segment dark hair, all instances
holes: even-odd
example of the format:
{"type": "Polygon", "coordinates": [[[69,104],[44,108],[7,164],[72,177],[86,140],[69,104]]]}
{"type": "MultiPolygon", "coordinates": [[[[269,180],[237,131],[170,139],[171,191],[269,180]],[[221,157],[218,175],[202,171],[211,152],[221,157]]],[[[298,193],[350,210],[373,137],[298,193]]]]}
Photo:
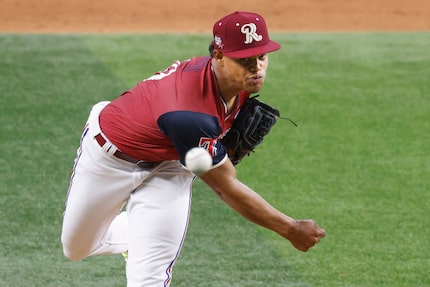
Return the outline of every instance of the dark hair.
{"type": "Polygon", "coordinates": [[[214,41],[211,41],[210,45],[209,43],[209,47],[208,49],[211,57],[213,58],[214,54],[213,51],[214,53],[214,41]]]}

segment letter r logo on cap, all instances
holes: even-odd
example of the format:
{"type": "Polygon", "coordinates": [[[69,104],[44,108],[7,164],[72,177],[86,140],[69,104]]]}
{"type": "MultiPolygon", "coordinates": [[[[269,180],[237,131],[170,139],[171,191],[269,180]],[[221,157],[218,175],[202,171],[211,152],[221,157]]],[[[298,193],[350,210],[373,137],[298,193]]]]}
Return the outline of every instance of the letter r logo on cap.
{"type": "Polygon", "coordinates": [[[253,42],[253,40],[257,41],[258,42],[262,40],[263,38],[263,36],[256,33],[257,29],[257,26],[253,23],[242,25],[241,32],[246,35],[246,38],[244,42],[245,44],[249,44],[253,42]]]}

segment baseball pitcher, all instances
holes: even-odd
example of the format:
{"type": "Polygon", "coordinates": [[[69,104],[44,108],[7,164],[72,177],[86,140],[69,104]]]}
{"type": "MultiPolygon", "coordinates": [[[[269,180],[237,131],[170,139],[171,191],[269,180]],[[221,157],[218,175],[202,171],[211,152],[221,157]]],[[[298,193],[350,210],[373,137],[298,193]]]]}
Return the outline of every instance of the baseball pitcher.
{"type": "Polygon", "coordinates": [[[273,207],[256,192],[237,179],[235,166],[260,143],[279,117],[279,111],[251,97],[263,87],[269,62],[269,53],[280,49],[280,45],[270,39],[265,22],[261,15],[250,12],[235,12],[216,21],[213,27],[213,38],[209,48],[210,56],[197,57],[181,62],[175,62],[168,68],[144,80],[114,100],[97,103],[92,109],[82,135],[76,157],[69,187],[63,221],[61,239],[65,256],[75,261],[94,255],[128,253],[126,271],[128,287],[144,286],[149,287],[169,286],[172,279],[172,268],[178,257],[186,235],[190,210],[192,185],[196,175],[185,167],[185,154],[193,147],[204,147],[212,157],[212,165],[208,171],[198,175],[228,205],[248,220],[269,229],[290,241],[297,250],[306,251],[317,243],[326,234],[313,220],[296,220],[273,207]]]}

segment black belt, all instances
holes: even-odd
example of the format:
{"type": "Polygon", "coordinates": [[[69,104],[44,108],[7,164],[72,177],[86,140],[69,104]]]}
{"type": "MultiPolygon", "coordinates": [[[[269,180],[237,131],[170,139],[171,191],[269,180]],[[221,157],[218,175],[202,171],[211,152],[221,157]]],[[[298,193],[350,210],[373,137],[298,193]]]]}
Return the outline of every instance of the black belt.
{"type": "MultiPolygon", "coordinates": [[[[136,159],[125,154],[119,150],[118,150],[112,155],[118,158],[134,164],[142,168],[154,168],[160,164],[160,162],[150,162],[139,160],[136,159]]],[[[106,143],[107,142],[103,135],[99,133],[95,137],[96,140],[101,147],[103,147],[106,143]]]]}

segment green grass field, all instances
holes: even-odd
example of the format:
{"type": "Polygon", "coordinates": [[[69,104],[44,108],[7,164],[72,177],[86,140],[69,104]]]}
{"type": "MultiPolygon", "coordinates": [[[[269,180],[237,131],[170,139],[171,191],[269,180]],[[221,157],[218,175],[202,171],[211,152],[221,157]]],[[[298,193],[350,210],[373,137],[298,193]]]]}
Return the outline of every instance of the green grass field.
{"type": "MultiPolygon", "coordinates": [[[[229,209],[201,182],[196,182],[189,233],[182,254],[175,267],[172,286],[241,287],[269,286],[290,287],[407,287],[430,286],[430,37],[430,33],[375,33],[325,34],[277,34],[273,37],[284,45],[282,50],[270,55],[268,78],[259,98],[281,109],[281,113],[299,123],[297,128],[286,121],[279,121],[263,144],[238,166],[238,176],[281,210],[297,218],[314,218],[327,232],[327,236],[318,246],[307,253],[298,252],[286,241],[269,231],[249,223],[229,209]]],[[[68,179],[82,128],[91,106],[98,101],[114,99],[124,90],[174,61],[207,54],[210,35],[0,35],[0,287],[125,286],[124,263],[120,255],[92,257],[77,263],[70,262],[63,257],[59,238],[68,179]]]]}

